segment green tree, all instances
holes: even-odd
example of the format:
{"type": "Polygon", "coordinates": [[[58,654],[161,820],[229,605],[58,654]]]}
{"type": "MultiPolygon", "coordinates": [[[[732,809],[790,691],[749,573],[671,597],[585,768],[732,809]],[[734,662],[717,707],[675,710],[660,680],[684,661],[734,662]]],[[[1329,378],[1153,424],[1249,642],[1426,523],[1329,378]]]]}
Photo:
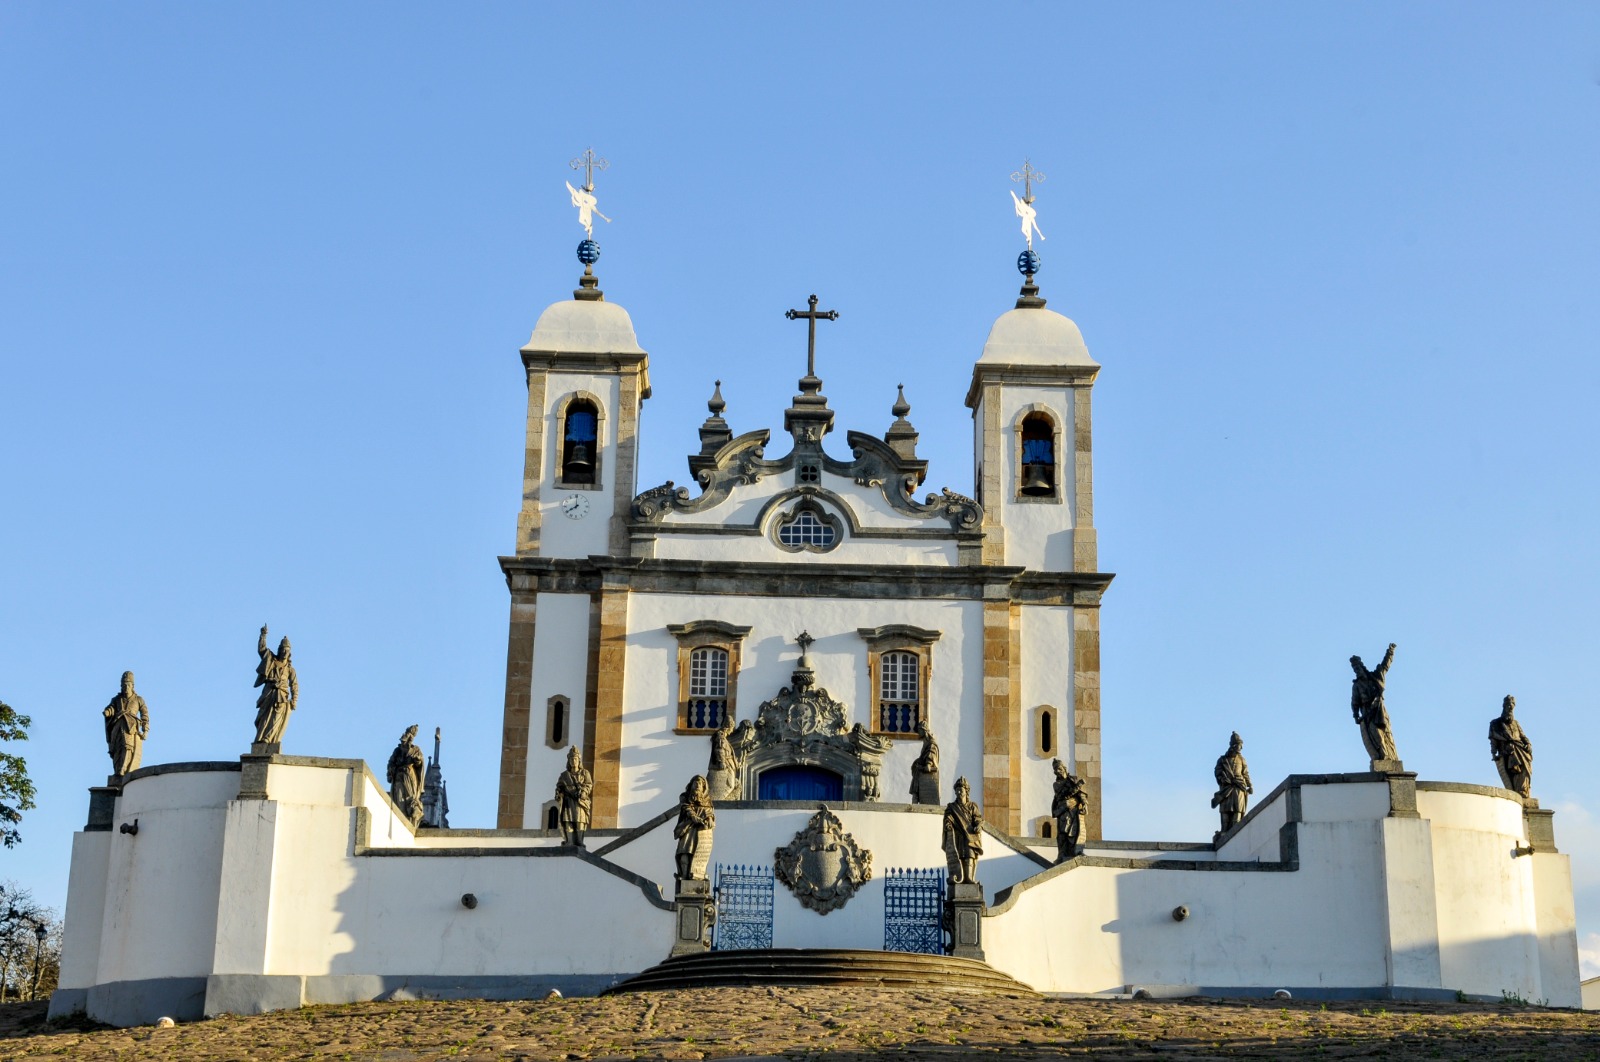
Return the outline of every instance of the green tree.
{"type": "MultiPolygon", "coordinates": [[[[22,812],[35,808],[35,788],[28,776],[25,759],[19,755],[0,750],[0,842],[10,849],[22,839],[17,826],[22,821],[22,812]]],[[[18,712],[0,700],[0,742],[27,741],[27,729],[31,724],[31,718],[18,712]]]]}

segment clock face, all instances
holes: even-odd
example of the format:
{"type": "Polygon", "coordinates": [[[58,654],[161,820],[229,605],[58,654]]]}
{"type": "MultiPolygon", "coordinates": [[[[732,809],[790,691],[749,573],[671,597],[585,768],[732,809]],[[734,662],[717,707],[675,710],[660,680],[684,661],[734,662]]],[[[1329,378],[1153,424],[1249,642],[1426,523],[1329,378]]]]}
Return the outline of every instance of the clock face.
{"type": "Polygon", "coordinates": [[[582,519],[589,510],[589,499],[581,494],[572,494],[560,501],[559,506],[564,515],[573,520],[582,519]]]}

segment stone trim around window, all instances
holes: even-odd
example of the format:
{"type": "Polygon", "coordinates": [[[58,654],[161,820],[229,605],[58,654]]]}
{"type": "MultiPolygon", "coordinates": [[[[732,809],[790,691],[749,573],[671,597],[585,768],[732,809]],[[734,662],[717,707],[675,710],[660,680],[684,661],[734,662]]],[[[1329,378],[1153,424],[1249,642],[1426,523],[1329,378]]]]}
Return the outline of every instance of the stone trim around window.
{"type": "Polygon", "coordinates": [[[868,644],[868,678],[871,697],[868,729],[873,733],[896,739],[917,739],[915,724],[928,718],[933,643],[939,639],[942,633],[905,624],[890,624],[872,628],[858,628],[857,634],[868,644]],[[883,692],[883,658],[891,653],[906,653],[915,658],[917,686],[914,717],[896,719],[894,730],[885,725],[883,692]]]}
{"type": "Polygon", "coordinates": [[[554,456],[553,482],[555,488],[565,490],[600,491],[604,489],[607,415],[605,406],[599,397],[589,392],[578,390],[563,395],[554,406],[554,434],[549,448],[554,456]],[[568,482],[562,478],[566,454],[566,418],[571,405],[581,401],[591,404],[596,412],[596,430],[595,451],[592,459],[594,471],[592,483],[568,482]]]}
{"type": "Polygon", "coordinates": [[[572,743],[572,721],[571,698],[564,695],[554,695],[547,700],[546,731],[545,740],[548,747],[555,749],[562,749],[572,743]]]}
{"type": "MultiPolygon", "coordinates": [[[[1039,758],[1061,758],[1062,740],[1060,726],[1060,712],[1052,705],[1039,705],[1033,711],[1033,752],[1039,758]]],[[[1069,755],[1064,761],[1071,765],[1072,761],[1069,755]]]]}
{"type": "Polygon", "coordinates": [[[779,513],[770,525],[769,538],[778,548],[791,553],[809,552],[814,553],[827,553],[838,547],[845,537],[843,521],[836,515],[830,512],[812,497],[804,496],[786,512],[779,513]],[[794,536],[786,535],[786,530],[796,528],[794,536]]]}
{"type": "Polygon", "coordinates": [[[738,673],[740,669],[743,640],[753,628],[711,620],[700,620],[682,624],[668,625],[667,629],[678,641],[677,667],[678,671],[678,702],[674,732],[680,734],[702,734],[714,732],[716,726],[690,726],[690,704],[691,660],[695,650],[709,648],[720,649],[727,653],[727,680],[724,712],[728,718],[736,718],[738,673]]]}
{"type": "Polygon", "coordinates": [[[1014,420],[1012,434],[1015,476],[1011,492],[1012,499],[1017,502],[1032,504],[1062,504],[1065,494],[1063,483],[1063,420],[1061,414],[1047,405],[1033,402],[1019,410],[1014,420]],[[1023,447],[1024,424],[1031,416],[1042,416],[1048,418],[1052,426],[1053,492],[1047,495],[1030,495],[1022,493],[1023,447]]]}

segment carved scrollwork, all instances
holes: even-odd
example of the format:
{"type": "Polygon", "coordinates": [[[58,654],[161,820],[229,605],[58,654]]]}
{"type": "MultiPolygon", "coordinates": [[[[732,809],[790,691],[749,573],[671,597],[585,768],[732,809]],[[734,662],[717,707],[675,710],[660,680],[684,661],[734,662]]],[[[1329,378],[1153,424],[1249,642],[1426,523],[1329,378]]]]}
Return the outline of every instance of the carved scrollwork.
{"type": "Polygon", "coordinates": [[[973,530],[981,524],[983,511],[981,506],[973,499],[947,488],[941,488],[941,494],[929,494],[925,503],[927,507],[938,510],[950,520],[952,527],[958,530],[973,530]]]}
{"type": "Polygon", "coordinates": [[[645,491],[635,497],[632,504],[632,510],[636,518],[645,519],[655,519],[670,509],[679,508],[690,500],[689,489],[675,486],[671,479],[663,484],[645,491]]]}

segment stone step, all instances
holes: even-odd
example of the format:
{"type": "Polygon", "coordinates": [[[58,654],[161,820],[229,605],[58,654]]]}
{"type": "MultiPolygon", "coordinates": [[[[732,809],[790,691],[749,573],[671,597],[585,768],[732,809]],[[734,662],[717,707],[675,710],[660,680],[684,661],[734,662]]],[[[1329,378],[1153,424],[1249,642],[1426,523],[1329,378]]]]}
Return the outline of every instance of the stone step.
{"type": "Polygon", "coordinates": [[[676,988],[759,985],[821,985],[858,984],[897,988],[937,988],[1016,995],[1036,995],[1028,986],[980,961],[939,955],[847,949],[752,949],[708,952],[669,959],[608,989],[606,994],[676,988]]]}

